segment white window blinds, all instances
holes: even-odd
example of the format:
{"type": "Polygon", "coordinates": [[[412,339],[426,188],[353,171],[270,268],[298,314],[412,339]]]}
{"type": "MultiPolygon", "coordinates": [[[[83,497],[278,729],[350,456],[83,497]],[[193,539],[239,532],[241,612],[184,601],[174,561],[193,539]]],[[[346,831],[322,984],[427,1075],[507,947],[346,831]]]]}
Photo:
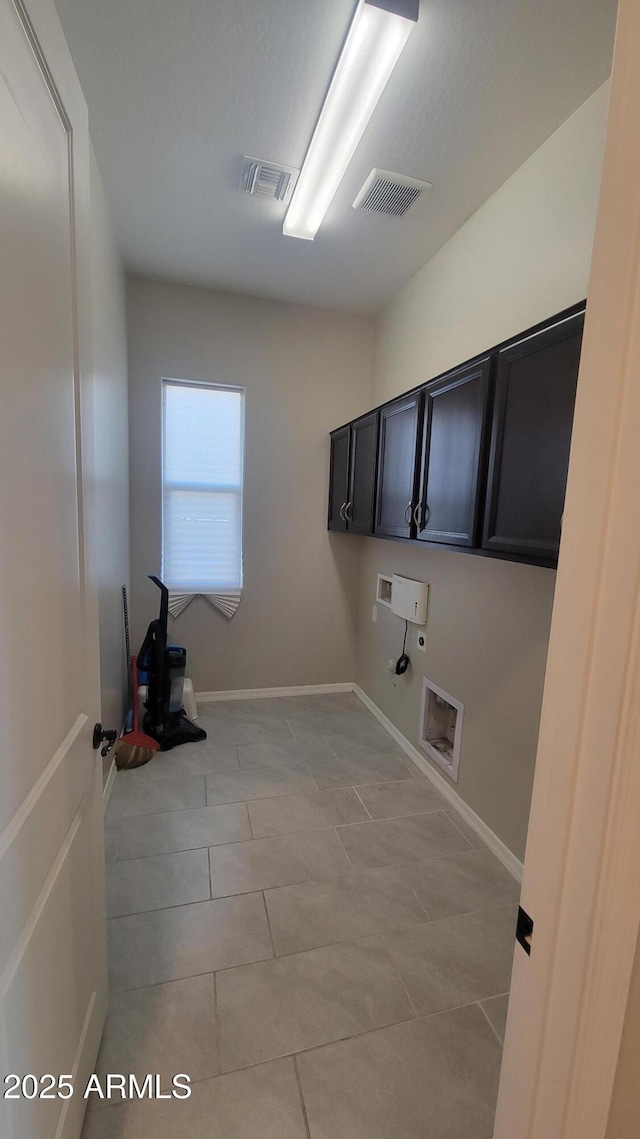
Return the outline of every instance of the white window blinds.
{"type": "Polygon", "coordinates": [[[242,522],[244,411],[244,390],[199,383],[163,380],[163,511],[162,578],[170,590],[185,593],[211,593],[240,590],[242,586],[242,522]]]}

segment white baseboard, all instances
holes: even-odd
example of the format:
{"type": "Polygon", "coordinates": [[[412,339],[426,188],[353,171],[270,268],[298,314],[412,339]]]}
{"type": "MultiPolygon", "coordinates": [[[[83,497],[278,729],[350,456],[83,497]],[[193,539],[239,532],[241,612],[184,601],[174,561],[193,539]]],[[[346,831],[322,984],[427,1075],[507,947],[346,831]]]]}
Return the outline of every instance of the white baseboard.
{"type": "Polygon", "coordinates": [[[462,817],[519,883],[523,881],[523,865],[508,848],[483,821],[461,798],[449,784],[428,762],[425,758],[384,714],[358,685],[353,684],[354,693],[381,724],[422,773],[430,780],[443,796],[452,804],[462,817]]]}
{"type": "Polygon", "coordinates": [[[113,758],[111,764],[107,778],[103,786],[103,813],[106,813],[110,798],[116,778],[117,770],[115,760],[113,758]]]}
{"type": "Polygon", "coordinates": [[[196,692],[196,701],[201,702],[210,702],[283,697],[290,696],[354,692],[354,686],[352,682],[314,685],[220,691],[196,692]]]}

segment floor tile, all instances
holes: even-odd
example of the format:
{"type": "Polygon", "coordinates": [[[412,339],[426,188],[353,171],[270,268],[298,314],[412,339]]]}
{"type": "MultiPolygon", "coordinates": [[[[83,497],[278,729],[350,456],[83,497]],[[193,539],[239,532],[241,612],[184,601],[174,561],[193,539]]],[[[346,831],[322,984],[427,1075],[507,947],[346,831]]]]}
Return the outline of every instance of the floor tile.
{"type": "Polygon", "coordinates": [[[501,1048],[477,1005],[376,1031],[306,1053],[297,1059],[312,1139],[455,1139],[484,1139],[492,1133],[501,1059],[501,1048]]]}
{"type": "Polygon", "coordinates": [[[326,737],[319,736],[301,740],[285,740],[269,743],[261,743],[242,745],[237,748],[240,768],[248,770],[256,769],[281,770],[305,768],[309,759],[334,755],[326,737]]]}
{"type": "Polygon", "coordinates": [[[338,734],[351,738],[375,741],[379,736],[380,727],[371,715],[365,710],[364,714],[354,714],[350,711],[326,707],[312,710],[288,717],[288,722],[294,737],[299,740],[308,737],[338,734]]]}
{"type": "Polygon", "coordinates": [[[217,975],[217,989],[220,1059],[221,1071],[227,1071],[412,1017],[413,1011],[391,961],[378,938],[368,938],[278,958],[261,964],[223,971],[217,975]]]}
{"type": "Polygon", "coordinates": [[[340,736],[355,740],[372,741],[391,738],[383,727],[361,703],[357,711],[354,707],[336,707],[332,701],[331,704],[318,705],[299,715],[288,715],[288,723],[296,739],[301,739],[307,736],[340,736]]]}
{"type": "Polygon", "coordinates": [[[427,915],[403,880],[401,868],[386,867],[378,869],[362,871],[331,880],[313,881],[266,891],[265,895],[272,933],[277,954],[293,953],[319,946],[425,922],[427,915]]]}
{"type": "Polygon", "coordinates": [[[183,1100],[133,1102],[87,1113],[81,1139],[306,1139],[307,1135],[293,1060],[289,1057],[194,1084],[190,1098],[183,1100]]]}
{"type": "Polygon", "coordinates": [[[337,711],[360,717],[368,718],[372,715],[364,705],[353,692],[342,692],[340,693],[315,693],[296,698],[299,703],[299,711],[308,712],[327,711],[337,711]]]}
{"type": "Polygon", "coordinates": [[[351,872],[351,865],[334,830],[328,829],[279,836],[211,848],[209,852],[212,896],[221,897],[271,888],[309,880],[313,878],[333,877],[351,872]]]}
{"type": "Polygon", "coordinates": [[[117,857],[118,848],[117,839],[113,829],[108,822],[105,822],[105,862],[107,863],[114,862],[117,857]]]}
{"type": "Polygon", "coordinates": [[[116,847],[116,859],[121,860],[174,851],[194,849],[250,839],[252,835],[246,803],[230,803],[216,806],[203,807],[116,820],[107,822],[107,832],[116,847]]]}
{"type": "Polygon", "coordinates": [[[179,1070],[195,1079],[191,1099],[90,1105],[82,1139],[323,1139],[487,1139],[491,1132],[512,957],[518,885],[352,692],[202,703],[200,720],[208,740],[156,755],[148,766],[118,775],[107,817],[106,855],[110,920],[111,1009],[97,1070],[160,1074],[164,1088],[179,1070]],[[307,1098],[309,1130],[301,1103],[293,1051],[307,1098]]]}
{"type": "Polygon", "coordinates": [[[408,865],[404,868],[405,880],[412,888],[432,919],[441,918],[517,902],[520,891],[519,884],[487,849],[470,851],[423,864],[408,865]]]}
{"type": "Polygon", "coordinates": [[[202,806],[206,805],[204,777],[193,777],[178,779],[140,779],[143,769],[135,769],[131,771],[122,770],[117,775],[109,803],[107,817],[109,821],[116,819],[160,812],[172,811],[202,806]]]}
{"type": "Polygon", "coordinates": [[[373,751],[368,754],[364,753],[347,757],[326,756],[308,759],[308,768],[319,790],[342,787],[355,786],[361,784],[387,782],[393,780],[412,779],[412,774],[402,756],[389,753],[378,753],[373,751]]]}
{"type": "Polygon", "coordinates": [[[301,794],[256,800],[248,804],[254,837],[258,838],[322,827],[333,827],[342,824],[367,820],[369,816],[354,790],[350,788],[321,791],[305,792],[301,794]]]}
{"type": "Polygon", "coordinates": [[[481,1007],[488,1018],[495,1031],[500,1041],[504,1042],[505,1032],[509,1001],[509,995],[505,994],[491,998],[481,1002],[481,1007]]]}
{"type": "Polygon", "coordinates": [[[355,868],[398,864],[423,859],[435,858],[469,849],[469,845],[445,814],[440,812],[432,812],[427,814],[355,824],[338,828],[338,834],[351,861],[355,868]]]}
{"type": "Polygon", "coordinates": [[[237,771],[239,767],[236,747],[229,745],[218,745],[208,740],[182,745],[167,752],[157,752],[149,763],[126,773],[128,781],[132,784],[157,779],[181,779],[228,771],[237,771]]]}
{"type": "Polygon", "coordinates": [[[425,777],[420,776],[396,782],[374,784],[358,788],[358,793],[372,818],[380,819],[418,814],[434,810],[444,810],[448,805],[447,801],[425,777]]]}
{"type": "Polygon", "coordinates": [[[308,695],[305,698],[309,705],[312,707],[338,706],[350,711],[367,716],[372,715],[355,693],[347,691],[345,692],[325,692],[308,695]]]}
{"type": "Polygon", "coordinates": [[[447,814],[450,819],[467,840],[470,845],[477,849],[486,849],[484,842],[468,823],[465,820],[460,813],[450,806],[447,806],[447,814]]]}
{"type": "MultiPolygon", "coordinates": [[[[95,1070],[103,1087],[106,1074],[116,1072],[136,1075],[139,1081],[149,1072],[160,1076],[162,1090],[170,1087],[172,1077],[178,1072],[188,1074],[193,1081],[214,1077],[218,1071],[213,974],[209,974],[113,995],[110,1000],[108,1017],[95,1070]]],[[[94,1093],[88,1103],[89,1109],[112,1105],[120,1100],[120,1096],[104,1102],[94,1093]]]]}
{"type": "Polygon", "coordinates": [[[113,863],[106,866],[107,916],[112,917],[133,914],[207,900],[210,896],[207,849],[201,849],[160,855],[113,863]]]}
{"type": "Polygon", "coordinates": [[[418,1014],[425,1015],[504,993],[509,991],[515,939],[516,907],[508,906],[431,922],[429,924],[382,935],[385,945],[396,964],[418,1014]]]}
{"type": "Polygon", "coordinates": [[[205,729],[213,743],[220,745],[241,745],[259,742],[268,742],[292,738],[292,733],[286,719],[277,719],[270,716],[255,716],[243,718],[239,715],[202,712],[198,720],[205,729]]]}
{"type": "Polygon", "coordinates": [[[340,758],[350,758],[367,757],[371,755],[392,755],[402,762],[410,773],[415,776],[416,768],[393,739],[377,722],[373,721],[373,726],[369,726],[357,733],[326,732],[326,738],[331,747],[334,754],[340,758]]]}
{"type": "Polygon", "coordinates": [[[226,898],[108,920],[111,992],[117,992],[211,972],[238,964],[265,959],[273,955],[263,897],[259,894],[226,898]]]}
{"type": "Polygon", "coordinates": [[[202,703],[202,707],[206,714],[213,718],[233,719],[245,721],[285,720],[309,709],[308,701],[313,698],[302,695],[289,696],[248,698],[250,699],[218,701],[202,703]]]}
{"type": "Polygon", "coordinates": [[[306,790],[315,790],[316,786],[310,774],[300,771],[274,771],[260,769],[210,776],[206,778],[207,803],[211,805],[284,795],[306,790]]]}

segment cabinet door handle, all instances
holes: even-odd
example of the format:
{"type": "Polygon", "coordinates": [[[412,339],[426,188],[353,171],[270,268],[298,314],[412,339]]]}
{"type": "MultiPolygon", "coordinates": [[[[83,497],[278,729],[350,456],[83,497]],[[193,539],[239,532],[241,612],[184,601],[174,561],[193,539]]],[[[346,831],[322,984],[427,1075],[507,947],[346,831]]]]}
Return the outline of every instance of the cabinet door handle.
{"type": "Polygon", "coordinates": [[[351,512],[352,502],[348,501],[345,507],[345,520],[348,524],[352,519],[351,512]]]}
{"type": "Polygon", "coordinates": [[[410,501],[405,508],[404,515],[404,520],[406,525],[410,526],[411,522],[412,502],[410,501]]]}
{"type": "Polygon", "coordinates": [[[414,523],[419,530],[420,527],[420,513],[422,506],[422,502],[418,502],[415,507],[413,513],[413,519],[414,523]]]}
{"type": "Polygon", "coordinates": [[[343,502],[339,510],[340,517],[342,521],[346,523],[345,510],[346,503],[343,502]]]}

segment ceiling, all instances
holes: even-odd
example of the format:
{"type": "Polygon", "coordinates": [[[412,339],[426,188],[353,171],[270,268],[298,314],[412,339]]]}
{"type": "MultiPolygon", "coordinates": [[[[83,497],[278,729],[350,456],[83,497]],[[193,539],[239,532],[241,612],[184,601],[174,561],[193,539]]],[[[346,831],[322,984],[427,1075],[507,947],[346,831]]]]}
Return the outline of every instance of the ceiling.
{"type": "Polygon", "coordinates": [[[92,138],[127,268],[150,276],[352,311],[375,312],[605,79],[610,71],[616,0],[421,0],[420,18],[314,243],[282,236],[283,205],[238,191],[243,154],[300,167],[354,7],[354,0],[55,0],[89,107],[92,138]],[[430,181],[434,187],[401,220],[352,210],[353,199],[374,165],[430,181]]]}

